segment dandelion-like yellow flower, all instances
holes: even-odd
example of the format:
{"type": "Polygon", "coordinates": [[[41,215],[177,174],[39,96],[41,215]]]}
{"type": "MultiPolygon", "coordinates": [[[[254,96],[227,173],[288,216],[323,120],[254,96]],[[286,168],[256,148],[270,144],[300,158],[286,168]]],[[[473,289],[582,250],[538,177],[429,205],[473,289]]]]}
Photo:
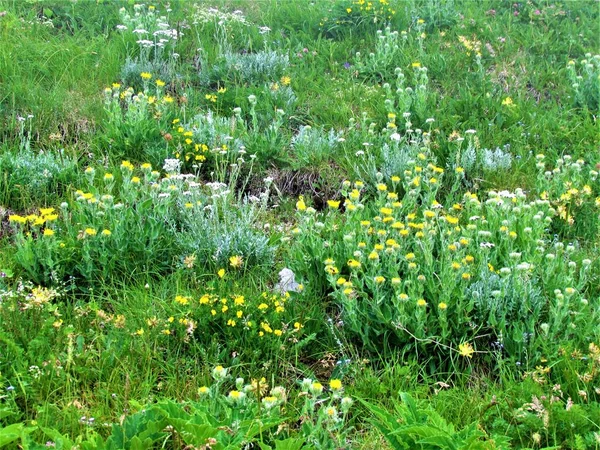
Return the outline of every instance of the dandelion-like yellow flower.
{"type": "Polygon", "coordinates": [[[514,103],[511,97],[507,97],[502,101],[502,105],[505,106],[514,106],[514,103]]]}
{"type": "Polygon", "coordinates": [[[26,218],[19,215],[10,215],[9,218],[9,222],[11,222],[23,224],[27,223],[27,219],[26,218]]]}
{"type": "Polygon", "coordinates": [[[471,344],[469,343],[463,343],[459,345],[459,354],[464,357],[472,358],[472,356],[475,352],[471,344]]]}
{"type": "Polygon", "coordinates": [[[229,258],[230,266],[234,268],[239,268],[242,266],[243,262],[243,258],[240,256],[236,255],[229,258]]]}
{"type": "Polygon", "coordinates": [[[298,201],[296,203],[296,209],[299,211],[304,211],[307,209],[306,205],[304,201],[304,197],[302,196],[300,196],[298,201]]]}
{"type": "Polygon", "coordinates": [[[335,209],[339,208],[340,202],[341,201],[328,200],[327,203],[330,208],[335,209]]]}
{"type": "Polygon", "coordinates": [[[331,379],[329,383],[330,389],[334,391],[338,391],[342,389],[342,384],[341,380],[337,379],[331,379]]]}
{"type": "Polygon", "coordinates": [[[151,79],[152,78],[152,74],[147,72],[142,72],[140,75],[142,79],[147,80],[151,79]]]}

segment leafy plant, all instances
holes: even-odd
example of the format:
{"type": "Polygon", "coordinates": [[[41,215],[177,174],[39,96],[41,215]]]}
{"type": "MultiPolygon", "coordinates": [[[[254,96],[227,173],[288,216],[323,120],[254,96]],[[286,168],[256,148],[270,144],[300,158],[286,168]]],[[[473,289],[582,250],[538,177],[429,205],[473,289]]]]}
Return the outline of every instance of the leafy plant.
{"type": "Polygon", "coordinates": [[[401,402],[398,402],[394,414],[363,400],[359,400],[373,415],[372,423],[380,430],[388,443],[394,449],[420,449],[424,450],[437,449],[508,449],[508,439],[499,436],[491,439],[479,430],[476,423],[469,425],[461,430],[457,430],[445,420],[432,408],[419,408],[413,398],[408,393],[400,393],[401,402]]]}

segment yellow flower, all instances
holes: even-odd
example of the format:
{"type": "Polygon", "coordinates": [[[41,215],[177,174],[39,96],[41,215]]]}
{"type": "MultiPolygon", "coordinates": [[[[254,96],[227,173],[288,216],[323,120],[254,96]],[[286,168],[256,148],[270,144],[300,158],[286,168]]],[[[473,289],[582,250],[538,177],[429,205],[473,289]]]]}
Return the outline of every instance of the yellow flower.
{"type": "Polygon", "coordinates": [[[409,253],[405,255],[406,260],[410,261],[414,259],[415,259],[415,254],[413,253],[409,253]]]}
{"type": "Polygon", "coordinates": [[[134,167],[132,163],[128,161],[122,161],[120,168],[125,169],[132,171],[134,170],[134,167]]]}
{"type": "Polygon", "coordinates": [[[337,379],[331,379],[329,383],[330,389],[334,391],[337,391],[342,389],[342,384],[341,380],[337,379]]]}
{"type": "Polygon", "coordinates": [[[387,187],[386,185],[382,183],[378,183],[376,186],[377,190],[380,191],[387,191],[387,187]]]}
{"type": "Polygon", "coordinates": [[[374,279],[374,281],[378,284],[384,283],[385,281],[385,277],[381,276],[376,276],[374,279]]]}
{"type": "Polygon", "coordinates": [[[328,200],[327,203],[329,207],[333,209],[337,209],[339,207],[340,203],[340,201],[328,200]]]}
{"type": "Polygon", "coordinates": [[[427,303],[424,299],[420,299],[417,301],[417,305],[421,307],[425,307],[427,304],[427,303]]]}
{"type": "Polygon", "coordinates": [[[242,266],[243,262],[243,260],[241,256],[237,256],[237,255],[229,258],[230,265],[234,268],[238,268],[242,266]]]}
{"type": "Polygon", "coordinates": [[[347,263],[350,268],[359,268],[361,265],[362,264],[358,261],[354,259],[349,259],[347,263]]]}
{"type": "Polygon", "coordinates": [[[165,82],[159,79],[156,80],[156,84],[158,87],[162,87],[165,86],[165,82]]]}
{"type": "Polygon", "coordinates": [[[283,85],[285,86],[289,86],[291,82],[291,78],[288,76],[282,76],[280,80],[283,85]]]}
{"type": "Polygon", "coordinates": [[[9,218],[9,222],[13,222],[17,223],[24,224],[28,221],[27,220],[26,218],[19,215],[10,215],[9,218]]]}
{"type": "Polygon", "coordinates": [[[323,387],[321,383],[317,382],[313,382],[310,387],[310,389],[312,393],[317,395],[323,392],[323,387]]]}
{"type": "Polygon", "coordinates": [[[142,79],[147,80],[151,79],[152,78],[152,74],[147,72],[142,72],[140,75],[142,79]]]}
{"type": "Polygon", "coordinates": [[[438,308],[441,310],[446,310],[447,308],[447,304],[444,302],[442,302],[438,304],[438,308]]]}
{"type": "Polygon", "coordinates": [[[108,181],[114,179],[114,176],[110,173],[105,173],[104,178],[104,180],[108,181]]]}
{"type": "Polygon", "coordinates": [[[231,392],[230,390],[228,397],[234,400],[238,400],[242,398],[243,394],[243,393],[236,390],[232,390],[231,392]]]}
{"type": "Polygon", "coordinates": [[[95,229],[91,228],[86,228],[84,232],[86,235],[93,236],[97,234],[97,231],[95,229]]]}
{"type": "Polygon", "coordinates": [[[45,236],[53,236],[55,234],[54,230],[47,228],[45,228],[43,234],[45,236]]]}
{"type": "Polygon", "coordinates": [[[306,205],[304,201],[304,197],[300,195],[299,199],[296,204],[296,207],[298,211],[303,211],[307,209],[306,205]]]}
{"type": "Polygon", "coordinates": [[[221,268],[217,273],[217,275],[220,277],[218,278],[223,278],[225,275],[225,269],[221,268]]]}
{"type": "Polygon", "coordinates": [[[105,236],[109,236],[113,233],[110,230],[106,229],[104,229],[101,234],[105,236]]]}
{"type": "Polygon", "coordinates": [[[199,388],[198,389],[198,394],[201,395],[205,395],[209,393],[209,388],[207,386],[203,386],[199,388]]]}
{"type": "Polygon", "coordinates": [[[51,215],[55,210],[54,208],[40,208],[40,215],[43,216],[51,215]]]}
{"type": "Polygon", "coordinates": [[[412,65],[413,68],[420,68],[421,66],[420,62],[413,62],[412,65]]]}
{"type": "Polygon", "coordinates": [[[468,357],[471,358],[475,351],[470,343],[463,343],[459,345],[459,354],[464,357],[468,357]]]}
{"type": "Polygon", "coordinates": [[[502,101],[502,105],[505,106],[514,106],[514,103],[511,97],[507,97],[502,101]]]}

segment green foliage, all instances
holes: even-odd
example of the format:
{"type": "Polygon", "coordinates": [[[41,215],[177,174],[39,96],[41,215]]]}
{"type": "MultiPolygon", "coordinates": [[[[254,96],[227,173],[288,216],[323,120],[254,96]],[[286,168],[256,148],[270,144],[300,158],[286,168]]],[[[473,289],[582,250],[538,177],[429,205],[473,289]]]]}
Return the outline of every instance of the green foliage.
{"type": "Polygon", "coordinates": [[[393,449],[421,449],[425,450],[434,449],[502,449],[509,448],[507,440],[503,437],[497,437],[490,439],[478,429],[476,423],[469,425],[461,430],[457,430],[434,410],[430,408],[420,409],[414,400],[408,393],[400,393],[401,403],[399,401],[393,414],[368,402],[360,401],[373,415],[372,423],[381,431],[386,440],[393,449]]]}
{"type": "Polygon", "coordinates": [[[123,0],[0,0],[0,425],[0,445],[9,448],[259,448],[263,449],[406,448],[598,448],[599,305],[599,163],[594,145],[598,135],[598,9],[595,1],[546,1],[382,0],[161,2],[138,4],[123,0]],[[366,404],[354,415],[344,391],[369,402],[380,428],[368,421],[366,404]],[[234,380],[227,374],[242,370],[260,382],[234,380]],[[286,381],[285,390],[269,391],[278,378],[286,381]],[[313,379],[331,379],[329,389],[313,379]],[[212,370],[219,363],[232,368],[212,370]]]}
{"type": "Polygon", "coordinates": [[[69,185],[77,181],[77,162],[70,156],[65,154],[64,150],[55,151],[49,150],[36,152],[30,149],[23,149],[17,153],[8,151],[0,155],[0,204],[14,210],[21,211],[36,206],[41,206],[57,202],[67,190],[69,185]]]}
{"type": "MultiPolygon", "coordinates": [[[[329,209],[321,214],[307,208],[303,200],[297,203],[299,227],[293,230],[292,266],[307,285],[330,293],[341,313],[346,331],[354,334],[359,344],[372,351],[391,351],[395,348],[429,359],[436,355],[437,368],[458,364],[453,352],[472,358],[472,349],[464,342],[475,342],[479,351],[489,356],[482,361],[493,365],[495,357],[508,358],[520,364],[535,364],[545,343],[561,336],[583,343],[598,336],[589,326],[588,318],[598,313],[583,296],[589,281],[591,259],[578,265],[571,257],[576,247],[553,241],[546,225],[555,221],[547,189],[541,198],[528,200],[524,192],[490,192],[487,199],[479,200],[475,194],[467,193],[457,203],[449,197],[446,209],[436,200],[443,172],[425,153],[430,142],[426,140],[413,147],[402,176],[393,176],[387,184],[380,173],[375,195],[370,195],[363,182],[344,182],[341,201],[329,200],[329,209]]],[[[461,182],[462,172],[454,171],[454,186],[461,182]]]]}
{"type": "MultiPolygon", "coordinates": [[[[235,255],[248,258],[248,264],[269,264],[263,259],[273,252],[267,243],[247,228],[243,230],[227,222],[238,218],[238,213],[221,212],[230,208],[231,192],[224,183],[208,184],[202,188],[193,175],[176,175],[179,165],[179,160],[167,160],[165,168],[170,173],[164,178],[147,163],[143,164],[140,173],[134,176],[134,166],[126,160],[121,164],[119,178],[106,171],[98,181],[93,166],[85,170],[87,184],[83,190],[77,190],[71,202],[63,202],[58,210],[52,208],[40,210],[40,214],[23,217],[15,214],[8,219],[15,224],[17,250],[14,256],[17,263],[36,283],[47,284],[60,283],[69,277],[89,283],[113,280],[131,280],[140,274],[161,275],[174,270],[176,260],[196,251],[203,257],[213,257],[213,264],[231,256],[230,252],[240,251],[235,255]],[[206,238],[201,246],[195,243],[206,238]],[[223,249],[223,242],[228,242],[228,247],[223,249]],[[251,238],[249,242],[240,239],[251,238]],[[217,235],[208,237],[211,232],[217,235]]],[[[251,226],[252,203],[237,210],[248,219],[242,225],[251,226]]],[[[205,260],[203,267],[210,267],[210,261],[205,260]]]]}

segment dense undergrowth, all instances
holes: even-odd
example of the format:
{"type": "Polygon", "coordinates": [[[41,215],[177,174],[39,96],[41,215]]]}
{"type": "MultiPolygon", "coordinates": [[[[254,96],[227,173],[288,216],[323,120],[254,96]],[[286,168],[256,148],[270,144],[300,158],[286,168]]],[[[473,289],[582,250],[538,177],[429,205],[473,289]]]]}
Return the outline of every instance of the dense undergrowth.
{"type": "Polygon", "coordinates": [[[105,1],[2,0],[0,10],[0,447],[87,449],[196,448],[293,449],[376,448],[405,449],[600,448],[600,178],[599,128],[600,98],[599,14],[597,2],[405,0],[151,2],[105,1]]]}

